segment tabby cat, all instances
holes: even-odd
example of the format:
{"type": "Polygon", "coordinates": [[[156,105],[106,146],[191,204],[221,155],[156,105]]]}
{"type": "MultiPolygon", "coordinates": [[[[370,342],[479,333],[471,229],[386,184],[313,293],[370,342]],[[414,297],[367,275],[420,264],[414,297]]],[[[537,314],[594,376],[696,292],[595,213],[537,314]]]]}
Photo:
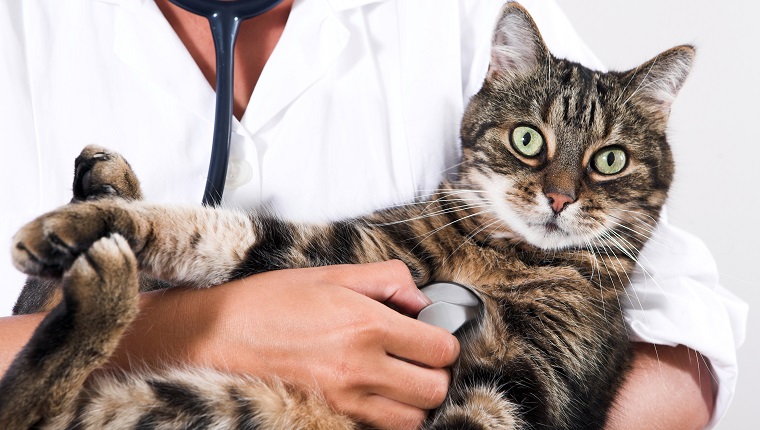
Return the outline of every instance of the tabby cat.
{"type": "Polygon", "coordinates": [[[529,13],[513,2],[503,8],[492,41],[492,59],[483,87],[470,101],[461,124],[462,160],[457,179],[443,183],[431,198],[350,220],[318,225],[293,224],[262,213],[244,213],[227,209],[157,205],[141,201],[138,181],[120,155],[89,146],[76,161],[74,202],[28,223],[14,238],[13,257],[18,269],[47,281],[30,280],[15,310],[25,313],[55,305],[0,383],[0,422],[4,428],[139,428],[352,429],[362,425],[335,413],[317,397],[284,384],[207,371],[170,369],[160,374],[112,377],[99,373],[83,383],[108,358],[136,311],[141,272],[162,282],[207,287],[267,270],[400,259],[407,265],[418,285],[445,279],[474,287],[484,299],[485,313],[461,338],[462,351],[446,401],[425,423],[428,429],[603,429],[612,401],[629,368],[631,348],[624,325],[620,299],[640,249],[653,231],[673,176],[673,162],[665,134],[671,103],[685,80],[695,55],[692,46],[678,46],[631,71],[602,73],[550,55],[529,13]]]}

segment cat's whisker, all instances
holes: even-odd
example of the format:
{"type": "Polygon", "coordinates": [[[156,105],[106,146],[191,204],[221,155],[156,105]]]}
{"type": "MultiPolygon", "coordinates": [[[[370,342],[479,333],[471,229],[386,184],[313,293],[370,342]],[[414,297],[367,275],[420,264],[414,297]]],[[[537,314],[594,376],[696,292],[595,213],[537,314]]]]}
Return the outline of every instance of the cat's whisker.
{"type": "MultiPolygon", "coordinates": [[[[659,239],[659,234],[652,230],[649,235],[643,233],[635,228],[636,225],[622,219],[613,215],[610,215],[613,219],[608,220],[621,230],[617,232],[622,236],[625,236],[630,238],[636,242],[645,242],[649,244],[655,244],[669,249],[669,247],[659,239]]],[[[650,226],[645,222],[636,221],[646,229],[650,226]]]]}
{"type": "Polygon", "coordinates": [[[610,246],[607,242],[611,242],[612,246],[621,252],[635,263],[637,260],[638,248],[633,244],[632,244],[619,233],[613,229],[609,229],[602,234],[597,240],[604,246],[610,246]]]}
{"type": "MultiPolygon", "coordinates": [[[[659,58],[659,54],[652,62],[649,67],[645,75],[641,80],[638,87],[634,90],[632,94],[624,101],[622,105],[625,106],[630,99],[641,89],[642,84],[646,81],[659,58]]],[[[631,81],[635,78],[635,72],[633,77],[632,75],[631,81]]],[[[625,86],[626,90],[629,84],[630,86],[630,81],[626,87],[625,86]]],[[[621,94],[625,94],[625,90],[621,94]]],[[[638,72],[638,68],[637,70],[636,72],[638,72]]]]}
{"type": "MultiPolygon", "coordinates": [[[[623,233],[615,229],[609,228],[599,221],[598,223],[605,231],[596,239],[604,246],[617,249],[624,255],[635,263],[638,263],[638,257],[640,250],[638,246],[627,239],[623,233]]],[[[617,259],[617,254],[615,254],[615,255],[617,259]]],[[[621,227],[625,226],[619,225],[621,227]]]]}
{"type": "Polygon", "coordinates": [[[616,208],[615,211],[607,214],[607,216],[612,217],[626,223],[627,218],[647,227],[647,229],[650,233],[654,233],[657,221],[649,215],[641,211],[628,210],[623,208],[616,208]]]}
{"type": "Polygon", "coordinates": [[[634,80],[640,69],[640,67],[637,67],[632,73],[630,78],[626,83],[617,99],[615,101],[616,104],[620,103],[620,101],[625,94],[627,89],[634,80]]]}
{"type": "Polygon", "coordinates": [[[648,246],[656,245],[670,252],[677,252],[663,238],[662,234],[656,230],[652,230],[648,235],[636,230],[636,226],[643,226],[643,229],[649,228],[649,224],[645,222],[641,222],[641,224],[635,224],[629,221],[619,219],[620,224],[618,224],[622,230],[627,230],[640,238],[637,238],[623,231],[619,232],[633,239],[631,240],[646,242],[648,246]],[[630,225],[626,227],[626,223],[630,225]],[[639,239],[643,237],[643,240],[639,239]]]}
{"type": "Polygon", "coordinates": [[[585,249],[588,251],[591,256],[590,262],[591,261],[592,262],[591,267],[591,272],[589,276],[589,279],[593,281],[594,276],[595,276],[597,265],[599,263],[596,262],[595,255],[590,245],[590,241],[589,240],[585,240],[584,245],[585,249]]]}
{"type": "MultiPolygon", "coordinates": [[[[638,258],[631,258],[636,264],[637,267],[641,270],[642,274],[653,282],[656,288],[663,292],[663,294],[666,299],[671,305],[675,305],[671,297],[659,282],[656,276],[647,269],[645,264],[642,264],[642,262],[652,266],[651,262],[647,259],[645,255],[638,254],[638,258]]],[[[644,313],[645,319],[646,317],[646,313],[644,313]]],[[[639,302],[640,306],[641,304],[640,300],[639,302]]],[[[613,231],[613,233],[618,233],[613,231]]]]}
{"type": "Polygon", "coordinates": [[[501,220],[497,218],[481,227],[470,234],[463,239],[461,244],[455,248],[452,252],[443,259],[444,263],[458,251],[463,246],[470,240],[483,231],[498,223],[501,223],[501,220]]]}
{"type": "Polygon", "coordinates": [[[491,212],[488,210],[483,210],[471,214],[467,216],[455,219],[455,220],[438,227],[428,232],[422,236],[418,235],[414,237],[419,240],[417,245],[410,250],[414,250],[418,246],[424,241],[433,235],[446,228],[454,224],[476,216],[486,213],[491,212]]]}
{"type": "Polygon", "coordinates": [[[658,219],[657,219],[651,215],[641,210],[636,210],[621,208],[616,208],[616,211],[623,212],[635,215],[636,216],[641,216],[650,220],[652,226],[656,225],[658,223],[658,219]]]}
{"type": "Polygon", "coordinates": [[[456,196],[464,193],[483,194],[487,194],[487,191],[479,189],[457,187],[453,183],[454,187],[449,188],[431,189],[419,189],[416,191],[424,196],[417,200],[407,203],[403,203],[400,205],[413,204],[428,203],[432,201],[437,201],[453,195],[456,196]],[[435,195],[441,195],[435,199],[430,198],[435,195]]]}
{"type": "Polygon", "coordinates": [[[624,231],[632,233],[631,235],[625,234],[632,238],[635,238],[644,242],[651,240],[655,240],[650,236],[653,232],[647,232],[645,233],[633,228],[635,226],[628,224],[632,224],[631,222],[627,222],[623,219],[617,218],[610,214],[611,219],[609,221],[613,224],[615,228],[619,228],[624,231]]]}
{"type": "Polygon", "coordinates": [[[441,194],[445,196],[448,195],[457,195],[463,193],[476,193],[487,194],[488,191],[480,189],[468,188],[464,188],[457,186],[459,184],[453,184],[453,186],[449,188],[445,188],[433,190],[426,190],[426,192],[430,192],[432,194],[441,194]]]}
{"type": "MultiPolygon", "coordinates": [[[[619,249],[627,256],[636,264],[638,264],[637,258],[625,247],[616,240],[614,236],[610,238],[615,245],[619,249]]],[[[630,298],[632,293],[640,309],[644,311],[644,306],[635,289],[625,288],[622,290],[625,292],[626,296],[630,298]]],[[[625,270],[624,266],[615,253],[613,251],[613,255],[625,276],[627,283],[623,284],[621,278],[621,285],[631,285],[631,280],[628,274],[627,270],[625,270]]],[[[616,234],[617,232],[611,231],[612,234],[616,234]]],[[[618,276],[620,279],[620,275],[618,271],[618,276]]],[[[606,247],[609,245],[602,245],[606,247]]],[[[635,253],[635,247],[633,247],[634,251],[635,253]]],[[[647,317],[645,313],[645,320],[647,317]]]]}
{"type": "Polygon", "coordinates": [[[423,212],[419,215],[414,217],[381,223],[369,223],[370,226],[387,226],[407,223],[428,218],[434,218],[442,215],[451,213],[462,212],[473,209],[478,209],[492,206],[489,202],[479,201],[480,204],[466,204],[458,206],[450,207],[431,212],[423,212]]]}
{"type": "MultiPolygon", "coordinates": [[[[599,264],[599,259],[595,256],[598,254],[594,250],[594,245],[589,241],[587,241],[586,246],[588,247],[589,251],[593,258],[592,269],[596,266],[597,272],[598,280],[597,284],[599,288],[601,307],[602,305],[602,314],[605,319],[607,318],[607,315],[604,298],[604,288],[602,280],[602,272],[601,267],[599,264]]],[[[590,279],[593,284],[593,275],[590,279]]]]}
{"type": "MultiPolygon", "coordinates": [[[[601,263],[603,264],[613,286],[612,288],[616,298],[618,305],[619,309],[624,309],[623,303],[622,303],[618,289],[614,286],[615,282],[610,269],[607,263],[605,258],[600,258],[601,263]]],[[[621,284],[621,288],[625,286],[617,270],[614,271],[621,284]]],[[[609,254],[607,249],[602,243],[602,250],[609,259],[609,254]]],[[[624,332],[625,330],[626,335],[630,337],[627,326],[626,324],[623,324],[624,332]]],[[[614,264],[611,259],[609,263],[614,264]]]]}
{"type": "MultiPolygon", "coordinates": [[[[701,369],[704,368],[708,373],[712,381],[716,384],[720,383],[718,379],[711,369],[711,365],[704,356],[695,350],[690,350],[693,351],[696,358],[698,375],[701,375],[701,369]],[[704,365],[705,366],[701,366],[700,363],[704,365]]],[[[701,377],[700,379],[700,388],[701,386],[701,377]]]]}
{"type": "Polygon", "coordinates": [[[653,80],[645,84],[643,80],[642,82],[634,93],[630,95],[628,99],[623,103],[623,106],[640,91],[645,90],[659,83],[664,81],[666,82],[669,80],[666,78],[663,78],[659,79],[653,80]]]}
{"type": "MultiPolygon", "coordinates": [[[[435,199],[421,200],[397,204],[389,207],[389,209],[399,209],[421,205],[425,205],[429,206],[447,199],[452,196],[457,196],[461,194],[478,192],[485,193],[485,191],[469,190],[458,190],[461,192],[453,192],[439,193],[441,196],[435,199]]],[[[476,201],[487,200],[487,197],[475,197],[471,198],[455,197],[452,201],[476,201]]]]}

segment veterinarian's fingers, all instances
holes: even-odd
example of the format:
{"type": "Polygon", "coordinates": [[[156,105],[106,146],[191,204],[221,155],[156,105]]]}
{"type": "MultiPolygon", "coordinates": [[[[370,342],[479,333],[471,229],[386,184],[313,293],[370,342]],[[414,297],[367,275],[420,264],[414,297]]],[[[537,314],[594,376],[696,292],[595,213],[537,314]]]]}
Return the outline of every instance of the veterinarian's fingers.
{"type": "Polygon", "coordinates": [[[391,305],[403,313],[414,315],[418,314],[421,309],[430,304],[429,299],[418,290],[407,267],[401,260],[391,260],[389,261],[354,265],[332,266],[341,268],[343,270],[330,272],[331,280],[352,290],[378,301],[391,305]]]}
{"type": "Polygon", "coordinates": [[[364,399],[366,400],[356,405],[356,411],[346,411],[350,415],[356,417],[361,421],[373,428],[393,430],[412,430],[420,428],[428,414],[428,411],[402,403],[377,395],[370,395],[364,399]]]}
{"type": "Polygon", "coordinates": [[[442,368],[451,366],[458,358],[460,347],[458,340],[444,329],[421,322],[417,320],[399,315],[391,320],[391,324],[385,337],[383,345],[387,353],[400,358],[425,365],[434,368],[442,368]]]}
{"type": "Polygon", "coordinates": [[[378,375],[394,375],[394,378],[378,378],[374,392],[386,398],[426,410],[437,408],[442,404],[446,396],[451,378],[448,369],[433,369],[419,366],[390,356],[385,365],[385,372],[378,372],[378,375]]]}

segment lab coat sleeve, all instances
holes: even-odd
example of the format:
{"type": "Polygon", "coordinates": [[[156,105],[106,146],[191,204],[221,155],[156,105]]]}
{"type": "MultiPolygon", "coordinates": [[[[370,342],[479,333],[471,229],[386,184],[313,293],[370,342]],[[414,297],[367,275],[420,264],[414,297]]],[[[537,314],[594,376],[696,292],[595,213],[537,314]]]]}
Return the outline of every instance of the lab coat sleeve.
{"type": "Polygon", "coordinates": [[[0,144],[3,154],[0,159],[0,209],[0,316],[8,315],[26,277],[11,266],[10,247],[11,237],[24,222],[32,219],[34,215],[40,213],[39,190],[39,172],[34,120],[26,58],[26,43],[24,29],[28,24],[25,20],[22,0],[6,0],[0,3],[0,144]]]}
{"type": "MultiPolygon", "coordinates": [[[[709,360],[703,371],[710,372],[715,385],[716,400],[714,412],[708,428],[713,428],[725,413],[735,390],[737,371],[736,350],[744,341],[748,305],[719,285],[716,265],[705,245],[697,238],[669,224],[664,215],[652,238],[641,254],[638,268],[632,277],[625,306],[625,318],[632,340],[671,346],[681,344],[698,351],[709,360]]],[[[490,41],[492,28],[477,23],[495,22],[503,2],[497,1],[462,2],[462,60],[463,96],[468,100],[482,85],[490,57],[490,41]]],[[[578,62],[590,68],[605,71],[605,67],[582,41],[556,3],[546,0],[520,0],[521,4],[531,13],[550,51],[556,56],[578,62]]]]}
{"type": "Polygon", "coordinates": [[[719,284],[717,267],[711,254],[703,242],[696,237],[671,225],[664,213],[655,231],[641,253],[638,266],[631,279],[632,283],[625,301],[625,317],[632,340],[665,345],[685,345],[699,352],[710,360],[704,364],[704,372],[709,372],[714,383],[715,395],[715,409],[708,428],[713,428],[724,415],[734,394],[738,372],[736,350],[744,342],[748,305],[719,284]]]}

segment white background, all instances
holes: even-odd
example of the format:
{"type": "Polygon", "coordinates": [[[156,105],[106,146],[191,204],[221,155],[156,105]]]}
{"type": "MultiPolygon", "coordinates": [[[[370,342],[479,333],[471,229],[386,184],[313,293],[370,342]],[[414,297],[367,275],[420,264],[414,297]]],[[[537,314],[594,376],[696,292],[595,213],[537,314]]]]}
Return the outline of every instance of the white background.
{"type": "Polygon", "coordinates": [[[727,416],[719,426],[720,430],[757,429],[758,391],[760,384],[760,323],[755,312],[760,306],[760,283],[754,269],[760,268],[760,230],[757,224],[760,211],[760,2],[731,0],[718,2],[707,0],[558,0],[585,43],[612,69],[627,70],[672,46],[689,42],[697,47],[697,60],[691,75],[673,107],[669,136],[676,157],[677,175],[669,202],[669,218],[672,223],[701,237],[712,251],[721,274],[721,283],[751,304],[746,343],[739,351],[740,373],[736,396],[727,416]]]}

